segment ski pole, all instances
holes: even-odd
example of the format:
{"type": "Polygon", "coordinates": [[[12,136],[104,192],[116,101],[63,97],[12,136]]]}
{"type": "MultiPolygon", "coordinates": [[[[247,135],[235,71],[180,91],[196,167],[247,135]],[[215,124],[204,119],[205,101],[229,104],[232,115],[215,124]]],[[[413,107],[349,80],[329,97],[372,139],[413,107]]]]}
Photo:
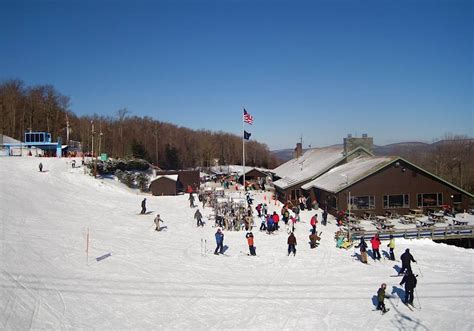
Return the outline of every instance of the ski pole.
{"type": "Polygon", "coordinates": [[[417,266],[419,270],[421,276],[423,277],[423,275],[421,271],[421,269],[417,263],[417,266]]]}
{"type": "Polygon", "coordinates": [[[421,309],[421,305],[418,294],[417,295],[416,287],[414,290],[415,295],[416,295],[419,307],[420,311],[421,309]]]}

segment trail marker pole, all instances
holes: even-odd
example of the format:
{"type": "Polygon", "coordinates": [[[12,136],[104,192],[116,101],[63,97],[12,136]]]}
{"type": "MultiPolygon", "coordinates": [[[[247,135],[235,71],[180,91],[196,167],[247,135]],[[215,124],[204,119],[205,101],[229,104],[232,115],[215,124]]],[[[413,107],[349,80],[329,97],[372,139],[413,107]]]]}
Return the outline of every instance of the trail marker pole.
{"type": "Polygon", "coordinates": [[[90,237],[89,232],[89,228],[87,229],[86,244],[86,265],[88,265],[88,262],[89,248],[90,237]]]}

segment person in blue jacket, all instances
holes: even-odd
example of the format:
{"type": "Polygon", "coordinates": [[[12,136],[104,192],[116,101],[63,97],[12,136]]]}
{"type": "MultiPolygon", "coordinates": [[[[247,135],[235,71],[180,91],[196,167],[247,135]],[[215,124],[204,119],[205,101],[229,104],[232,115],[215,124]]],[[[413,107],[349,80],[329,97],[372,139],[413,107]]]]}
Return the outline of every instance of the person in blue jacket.
{"type": "Polygon", "coordinates": [[[217,247],[216,248],[214,254],[217,255],[220,253],[221,254],[223,254],[223,245],[224,235],[221,230],[222,229],[218,229],[215,235],[217,247]]]}

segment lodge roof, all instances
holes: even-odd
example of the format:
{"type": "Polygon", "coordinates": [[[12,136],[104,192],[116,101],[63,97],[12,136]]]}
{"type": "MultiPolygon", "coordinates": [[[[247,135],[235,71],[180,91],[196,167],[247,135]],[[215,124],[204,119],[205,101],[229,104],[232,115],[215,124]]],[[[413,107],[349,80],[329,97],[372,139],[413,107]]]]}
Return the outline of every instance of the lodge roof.
{"type": "Polygon", "coordinates": [[[273,183],[274,185],[282,189],[285,189],[311,179],[315,179],[323,174],[351,155],[362,152],[368,155],[372,155],[373,154],[362,147],[357,148],[345,155],[343,148],[337,147],[328,147],[324,148],[314,148],[306,151],[301,157],[292,159],[276,168],[274,170],[275,175],[281,178],[273,183]]]}

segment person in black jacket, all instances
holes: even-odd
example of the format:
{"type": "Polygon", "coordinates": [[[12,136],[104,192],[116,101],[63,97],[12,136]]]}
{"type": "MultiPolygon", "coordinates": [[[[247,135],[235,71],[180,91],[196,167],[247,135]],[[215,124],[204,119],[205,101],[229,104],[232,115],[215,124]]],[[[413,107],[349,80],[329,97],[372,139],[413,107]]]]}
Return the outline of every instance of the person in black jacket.
{"type": "Polygon", "coordinates": [[[362,263],[368,264],[367,263],[367,244],[365,241],[363,236],[362,235],[360,242],[355,248],[360,248],[361,258],[362,263]]]}
{"type": "Polygon", "coordinates": [[[413,305],[414,295],[413,295],[415,287],[416,287],[417,283],[417,279],[415,275],[409,270],[404,276],[400,284],[401,285],[405,284],[405,298],[404,303],[413,305]]]}
{"type": "Polygon", "coordinates": [[[402,267],[399,273],[398,274],[400,275],[407,271],[407,273],[413,273],[411,267],[410,263],[413,262],[417,263],[416,262],[413,257],[410,253],[409,249],[405,249],[407,250],[401,255],[402,267]]]}
{"type": "Polygon", "coordinates": [[[142,207],[141,214],[145,214],[146,212],[146,199],[145,197],[142,201],[141,206],[142,207]]]}

